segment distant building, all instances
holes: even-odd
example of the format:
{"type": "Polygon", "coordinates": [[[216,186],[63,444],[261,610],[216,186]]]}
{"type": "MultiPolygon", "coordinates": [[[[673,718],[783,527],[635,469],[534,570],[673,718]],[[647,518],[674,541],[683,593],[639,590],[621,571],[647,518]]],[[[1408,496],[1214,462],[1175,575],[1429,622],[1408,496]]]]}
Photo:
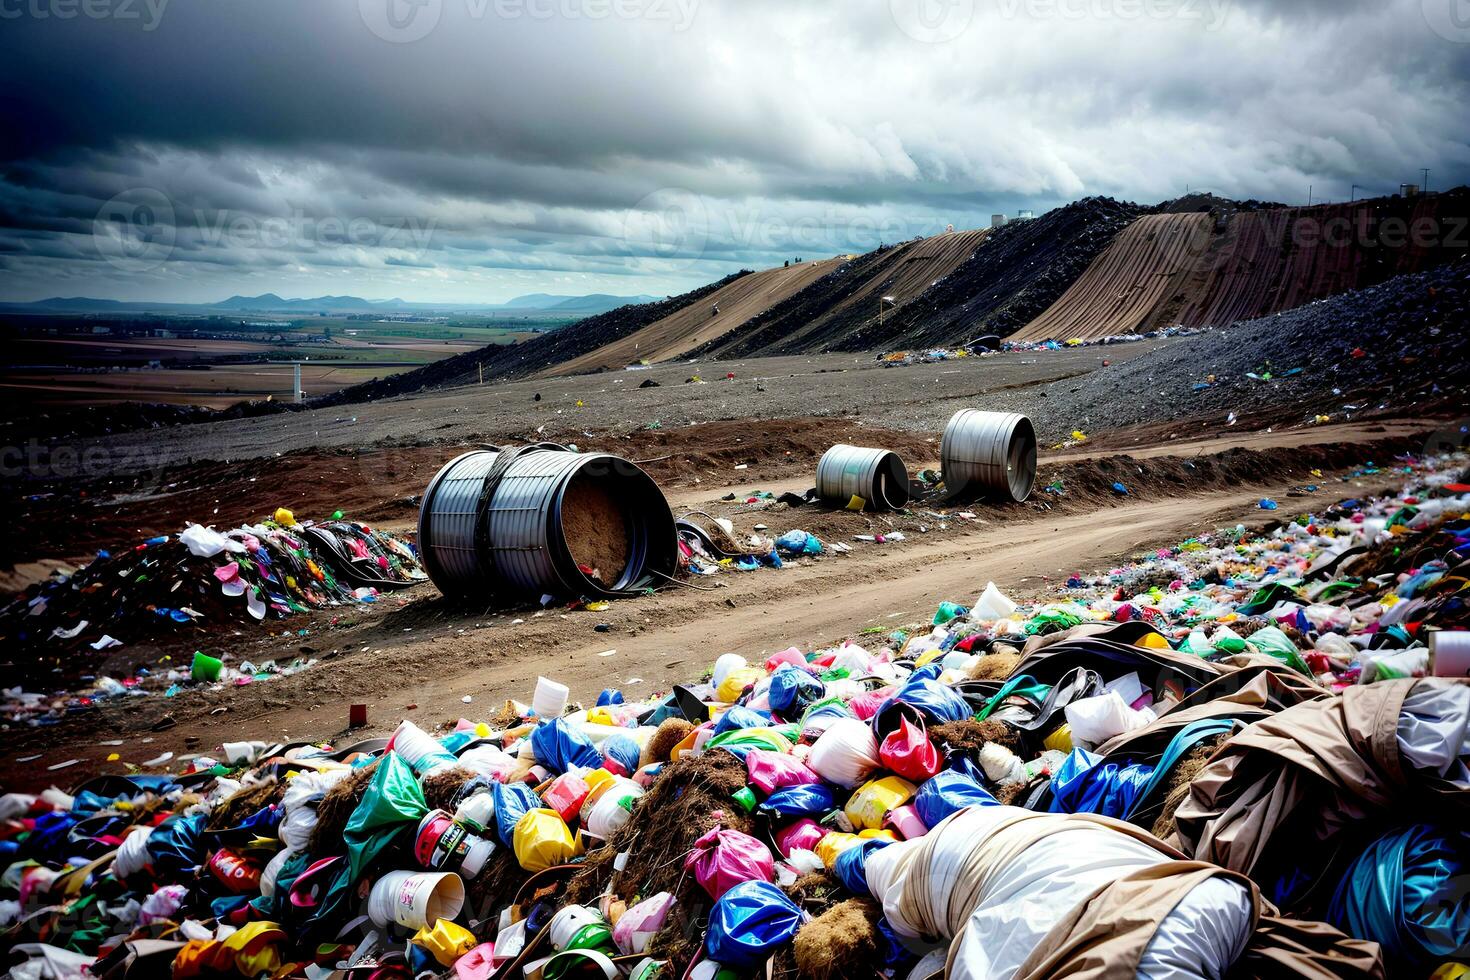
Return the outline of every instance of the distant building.
{"type": "Polygon", "coordinates": [[[995,229],[1003,227],[1007,222],[1007,218],[1005,214],[996,213],[991,215],[991,228],[995,229]]]}

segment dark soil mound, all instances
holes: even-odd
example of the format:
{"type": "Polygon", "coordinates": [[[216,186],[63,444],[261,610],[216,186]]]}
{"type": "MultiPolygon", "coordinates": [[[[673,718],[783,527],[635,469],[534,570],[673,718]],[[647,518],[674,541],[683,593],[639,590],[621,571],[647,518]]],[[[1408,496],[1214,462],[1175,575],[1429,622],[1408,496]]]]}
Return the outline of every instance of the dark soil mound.
{"type": "Polygon", "coordinates": [[[1049,307],[1079,276],[1124,227],[1147,210],[1137,205],[1100,196],[1081,200],[1029,220],[1012,222],[992,232],[956,271],[886,319],[883,328],[857,332],[833,345],[836,350],[897,349],[959,345],[986,335],[1007,336],[1049,307]]]}

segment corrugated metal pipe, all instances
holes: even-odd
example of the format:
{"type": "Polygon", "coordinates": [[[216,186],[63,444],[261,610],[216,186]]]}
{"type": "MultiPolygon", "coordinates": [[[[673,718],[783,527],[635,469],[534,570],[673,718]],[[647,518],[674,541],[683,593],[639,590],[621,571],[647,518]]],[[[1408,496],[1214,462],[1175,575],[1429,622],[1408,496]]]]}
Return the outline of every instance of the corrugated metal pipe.
{"type": "Polygon", "coordinates": [[[817,468],[816,485],[818,497],[848,508],[855,497],[863,501],[863,509],[878,510],[899,509],[909,501],[909,477],[904,463],[895,452],[879,448],[869,448],[839,444],[833,446],[822,456],[817,468]]]}
{"type": "Polygon", "coordinates": [[[423,495],[418,523],[418,542],[423,566],[436,586],[447,595],[487,599],[507,596],[610,597],[653,585],[658,576],[672,576],[677,568],[678,548],[672,513],[658,485],[634,463],[609,454],[573,452],[555,444],[543,443],[506,450],[489,449],[467,452],[450,461],[436,474],[423,495]]]}
{"type": "Polygon", "coordinates": [[[964,409],[955,413],[946,425],[941,442],[941,466],[944,482],[951,494],[967,493],[999,500],[1024,501],[1029,497],[1035,480],[1037,464],[1037,441],[1032,423],[1025,415],[964,409]]]}

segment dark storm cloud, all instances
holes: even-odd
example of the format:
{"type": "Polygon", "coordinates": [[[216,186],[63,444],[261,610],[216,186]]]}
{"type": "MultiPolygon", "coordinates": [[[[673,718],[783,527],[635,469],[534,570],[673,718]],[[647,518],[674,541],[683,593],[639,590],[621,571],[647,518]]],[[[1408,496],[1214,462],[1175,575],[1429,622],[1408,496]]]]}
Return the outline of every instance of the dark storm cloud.
{"type": "Polygon", "coordinates": [[[799,253],[816,256],[987,221],[991,211],[1046,207],[1091,192],[1154,201],[1193,188],[1285,201],[1346,196],[1352,183],[1387,192],[1428,166],[1438,187],[1470,176],[1463,107],[1470,84],[1470,30],[1449,14],[1456,0],[890,0],[869,4],[711,0],[392,0],[91,0],[93,14],[58,16],[81,0],[0,0],[0,250],[7,270],[1,296],[29,299],[64,291],[137,298],[208,299],[243,291],[338,292],[474,301],[533,291],[666,292],[799,253]]]}

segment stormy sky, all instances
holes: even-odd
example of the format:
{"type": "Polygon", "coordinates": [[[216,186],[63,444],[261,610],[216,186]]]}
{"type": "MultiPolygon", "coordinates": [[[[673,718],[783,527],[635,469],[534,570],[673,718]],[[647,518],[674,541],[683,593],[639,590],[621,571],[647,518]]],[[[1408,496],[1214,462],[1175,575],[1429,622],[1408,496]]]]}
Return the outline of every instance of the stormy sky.
{"type": "Polygon", "coordinates": [[[990,213],[1052,207],[1094,193],[1153,203],[1192,189],[1292,203],[1318,199],[1391,192],[1428,166],[1432,188],[1470,181],[1470,11],[1463,0],[266,0],[0,0],[0,300],[29,300],[58,295],[197,302],[271,291],[286,296],[341,294],[442,302],[497,302],[526,292],[676,293],[742,268],[869,249],[880,242],[988,224],[990,213]]]}

